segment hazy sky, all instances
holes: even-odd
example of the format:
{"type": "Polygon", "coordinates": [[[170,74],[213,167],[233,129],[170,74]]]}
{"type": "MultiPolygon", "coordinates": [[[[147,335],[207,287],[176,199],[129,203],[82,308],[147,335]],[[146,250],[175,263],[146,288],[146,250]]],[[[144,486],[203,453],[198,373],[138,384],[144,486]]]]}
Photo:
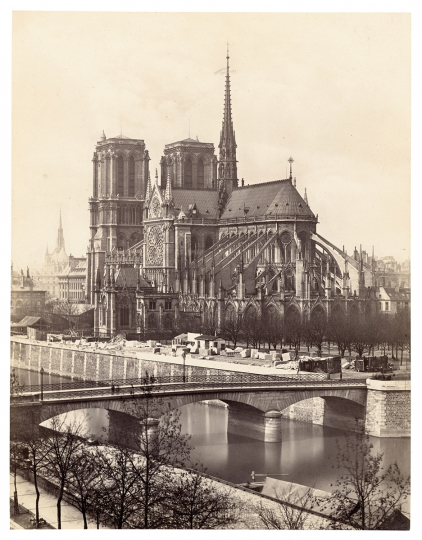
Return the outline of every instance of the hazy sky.
{"type": "Polygon", "coordinates": [[[237,142],[238,174],[248,184],[285,178],[290,154],[294,159],[293,171],[300,194],[307,188],[310,207],[319,217],[318,233],[350,253],[357,244],[370,251],[374,245],[377,256],[392,255],[401,262],[410,257],[410,14],[196,14],[15,12],[13,16],[12,137],[12,259],[17,269],[43,259],[47,242],[51,252],[56,242],[59,212],[61,206],[67,254],[85,255],[89,236],[88,198],[92,193],[92,154],[103,129],[108,137],[119,135],[121,128],[125,136],[144,139],[151,158],[150,169],[153,177],[166,144],[188,137],[192,137],[218,146],[223,111],[224,75],[217,72],[225,66],[226,42],[230,42],[231,81],[233,119],[237,142]]]}

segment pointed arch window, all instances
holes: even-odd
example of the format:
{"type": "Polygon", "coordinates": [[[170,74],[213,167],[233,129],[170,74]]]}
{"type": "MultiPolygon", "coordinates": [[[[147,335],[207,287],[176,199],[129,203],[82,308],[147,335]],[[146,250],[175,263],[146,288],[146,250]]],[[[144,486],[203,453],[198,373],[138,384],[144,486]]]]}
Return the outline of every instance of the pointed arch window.
{"type": "Polygon", "coordinates": [[[120,322],[121,326],[129,326],[129,307],[127,306],[122,306],[120,309],[120,322]]]}
{"type": "Polygon", "coordinates": [[[128,189],[128,196],[130,197],[134,197],[135,195],[135,162],[133,157],[132,155],[129,159],[129,168],[128,189]]]}
{"type": "Polygon", "coordinates": [[[124,194],[124,172],[123,157],[119,156],[117,160],[117,192],[120,196],[121,198],[124,194]]]}
{"type": "Polygon", "coordinates": [[[204,163],[202,159],[200,159],[197,166],[197,185],[198,189],[204,189],[204,163]]]}
{"type": "Polygon", "coordinates": [[[192,188],[192,163],[191,159],[187,159],[185,163],[185,187],[188,188],[192,188]]]}
{"type": "Polygon", "coordinates": [[[110,159],[106,159],[106,196],[109,196],[111,192],[110,189],[110,159]]]}

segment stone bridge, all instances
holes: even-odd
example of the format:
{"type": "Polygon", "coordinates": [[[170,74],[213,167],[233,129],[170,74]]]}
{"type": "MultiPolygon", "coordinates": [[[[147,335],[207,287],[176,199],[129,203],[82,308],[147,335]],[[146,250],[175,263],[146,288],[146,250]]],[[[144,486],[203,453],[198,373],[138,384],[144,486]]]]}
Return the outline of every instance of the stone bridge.
{"type": "MultiPolygon", "coordinates": [[[[229,414],[228,429],[230,433],[241,434],[269,442],[281,442],[281,420],[284,410],[296,403],[315,398],[323,398],[329,410],[336,411],[336,426],[345,429],[349,425],[351,430],[356,424],[356,419],[364,421],[367,396],[367,389],[364,381],[357,387],[350,387],[331,381],[311,382],[308,386],[296,387],[292,385],[281,388],[267,388],[263,387],[249,388],[189,388],[189,383],[178,389],[165,388],[153,393],[154,411],[151,415],[157,418],[166,411],[176,409],[188,404],[208,400],[220,400],[229,405],[229,414]]],[[[119,429],[132,429],[139,413],[136,405],[149,398],[142,394],[134,393],[129,387],[116,389],[113,394],[109,388],[105,389],[106,395],[81,395],[89,392],[63,392],[45,393],[43,401],[21,402],[13,406],[15,416],[19,416],[21,423],[29,422],[39,424],[57,415],[81,409],[100,408],[108,410],[110,415],[110,433],[117,433],[119,429]]],[[[327,414],[326,424],[334,425],[327,414]]]]}
{"type": "Polygon", "coordinates": [[[268,442],[280,442],[282,438],[281,423],[283,417],[292,418],[291,413],[292,408],[307,404],[308,409],[318,413],[320,420],[315,422],[315,413],[311,422],[352,431],[362,426],[372,435],[381,437],[410,436],[410,381],[356,381],[322,380],[318,381],[282,383],[276,387],[266,382],[236,385],[229,382],[214,388],[204,388],[204,383],[190,383],[162,385],[146,396],[144,387],[124,386],[113,389],[109,387],[44,393],[44,398],[41,402],[38,395],[22,395],[17,402],[12,404],[12,422],[18,422],[22,427],[28,422],[37,425],[55,416],[71,411],[94,408],[101,408],[109,411],[110,421],[110,433],[116,433],[125,429],[132,430],[137,426],[142,415],[139,411],[147,400],[151,404],[149,416],[157,419],[166,411],[178,409],[188,404],[208,400],[220,400],[229,406],[228,432],[248,436],[268,442]]]}

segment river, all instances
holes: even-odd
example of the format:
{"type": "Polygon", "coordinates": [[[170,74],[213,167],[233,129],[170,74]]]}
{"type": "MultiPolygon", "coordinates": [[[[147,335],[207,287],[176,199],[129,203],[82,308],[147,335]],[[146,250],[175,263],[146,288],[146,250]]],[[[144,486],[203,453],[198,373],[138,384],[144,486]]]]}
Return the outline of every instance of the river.
{"type": "MultiPolygon", "coordinates": [[[[191,444],[194,448],[191,454],[192,462],[201,462],[209,474],[236,483],[248,482],[252,471],[258,474],[282,474],[281,479],[330,491],[338,473],[336,467],[337,441],[341,444],[349,432],[332,428],[288,420],[282,420],[282,443],[265,443],[246,436],[227,434],[228,409],[202,403],[195,403],[181,407],[181,417],[182,431],[191,435],[191,444]]],[[[370,437],[375,451],[384,453],[384,468],[396,460],[403,475],[410,475],[410,439],[398,438],[382,438],[370,437]]],[[[101,409],[89,409],[84,411],[88,416],[88,428],[93,436],[104,436],[103,428],[108,426],[107,410],[101,409]]],[[[15,369],[20,384],[39,384],[38,373],[15,369]]],[[[69,382],[68,378],[44,375],[44,383],[69,382]]],[[[265,477],[256,477],[257,482],[265,477]]]]}

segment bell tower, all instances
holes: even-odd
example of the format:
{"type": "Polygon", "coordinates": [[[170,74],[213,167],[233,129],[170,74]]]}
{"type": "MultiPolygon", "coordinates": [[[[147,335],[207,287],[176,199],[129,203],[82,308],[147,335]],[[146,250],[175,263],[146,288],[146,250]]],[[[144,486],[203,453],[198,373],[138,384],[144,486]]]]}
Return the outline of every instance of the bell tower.
{"type": "Polygon", "coordinates": [[[121,135],[107,139],[104,131],[96,146],[93,157],[93,193],[89,200],[90,222],[90,237],[87,252],[87,279],[86,290],[89,303],[94,304],[95,281],[97,274],[97,269],[103,276],[106,254],[111,252],[124,251],[138,244],[143,238],[143,206],[150,159],[143,140],[129,138],[121,135]]]}

